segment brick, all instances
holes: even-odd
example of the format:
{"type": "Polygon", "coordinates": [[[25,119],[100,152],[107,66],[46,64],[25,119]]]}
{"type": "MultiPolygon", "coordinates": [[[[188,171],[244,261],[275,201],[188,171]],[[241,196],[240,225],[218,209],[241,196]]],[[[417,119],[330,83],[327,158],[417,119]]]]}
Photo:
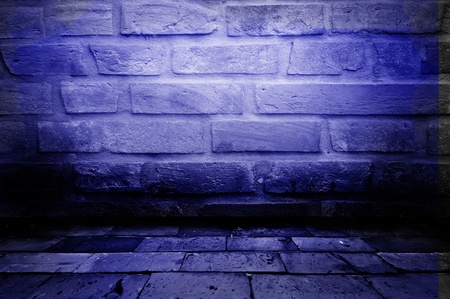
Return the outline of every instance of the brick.
{"type": "Polygon", "coordinates": [[[278,72],[278,48],[274,45],[234,45],[232,46],[204,46],[182,47],[175,47],[172,53],[172,69],[175,74],[218,74],[222,73],[237,74],[269,74],[278,72]]]}
{"type": "Polygon", "coordinates": [[[287,269],[288,273],[315,274],[325,274],[354,273],[350,266],[343,261],[336,257],[330,253],[320,252],[315,253],[305,252],[285,252],[280,254],[281,258],[287,269]]]}
{"type": "Polygon", "coordinates": [[[112,9],[111,5],[103,5],[91,4],[85,2],[77,5],[56,5],[46,8],[45,15],[47,35],[77,36],[88,35],[113,35],[112,9]]]}
{"type": "Polygon", "coordinates": [[[291,51],[288,70],[287,73],[291,75],[340,75],[344,73],[344,71],[356,71],[363,68],[365,65],[365,51],[363,43],[354,43],[326,42],[316,43],[318,42],[294,42],[291,51]]]}
{"type": "Polygon", "coordinates": [[[187,254],[180,271],[211,272],[284,272],[285,270],[281,260],[276,253],[266,252],[208,252],[204,253],[197,253],[187,254]]]}
{"type": "Polygon", "coordinates": [[[166,251],[222,251],[226,250],[226,237],[214,236],[210,237],[187,237],[189,238],[181,237],[148,237],[144,239],[135,251],[136,252],[166,251]]]}
{"type": "Polygon", "coordinates": [[[284,152],[288,151],[295,152],[320,152],[320,124],[316,122],[300,121],[296,122],[258,122],[229,121],[227,122],[216,122],[212,124],[213,148],[213,152],[236,152],[255,151],[284,152]]]}
{"type": "MultiPolygon", "coordinates": [[[[260,275],[256,274],[252,276],[252,286],[254,297],[263,299],[278,298],[299,298],[300,295],[304,298],[334,298],[349,299],[356,298],[379,299],[381,298],[362,277],[354,276],[332,275],[305,276],[283,275],[260,275]]],[[[401,298],[400,296],[388,297],[391,298],[401,298]]]]}
{"type": "Polygon", "coordinates": [[[435,84],[257,84],[256,89],[256,100],[257,112],[263,114],[313,114],[372,115],[377,114],[384,115],[391,114],[395,115],[416,114],[434,114],[438,113],[439,97],[439,86],[435,84]]]}
{"type": "Polygon", "coordinates": [[[161,68],[162,60],[164,55],[163,48],[160,46],[120,45],[105,45],[91,44],[90,48],[95,58],[97,65],[99,74],[116,75],[159,75],[161,72],[161,68]]]}
{"type": "Polygon", "coordinates": [[[185,122],[181,121],[173,122],[167,121],[151,122],[135,121],[133,122],[111,122],[103,126],[106,137],[106,148],[115,153],[201,153],[205,152],[205,148],[206,128],[204,124],[194,121],[185,122]]]}
{"type": "Polygon", "coordinates": [[[142,298],[162,299],[169,298],[251,298],[251,291],[249,281],[246,275],[242,274],[228,273],[154,273],[151,277],[142,291],[142,298]]]}
{"type": "Polygon", "coordinates": [[[298,251],[297,246],[292,242],[290,238],[282,237],[233,237],[228,238],[227,247],[227,251],[298,251]]]}
{"type": "Polygon", "coordinates": [[[116,89],[111,84],[103,83],[76,84],[67,82],[61,85],[61,94],[65,108],[67,113],[112,113],[117,111],[118,93],[116,89]]]}
{"type": "Polygon", "coordinates": [[[253,192],[255,189],[253,179],[249,165],[238,163],[224,163],[220,162],[214,163],[149,163],[145,164],[142,170],[141,179],[143,185],[149,192],[159,194],[170,194],[174,193],[191,194],[232,193],[239,192],[253,192]]]}
{"type": "Polygon", "coordinates": [[[186,4],[173,2],[166,3],[141,5],[122,5],[122,14],[121,33],[125,35],[161,35],[184,34],[209,34],[216,30],[217,24],[216,25],[217,14],[215,11],[193,3],[186,4]]]}
{"type": "Polygon", "coordinates": [[[437,55],[439,58],[439,71],[442,73],[450,73],[450,61],[449,63],[450,57],[450,42],[440,42],[439,45],[438,49],[434,49],[436,51],[431,54],[435,54],[434,55],[435,60],[437,55]],[[438,53],[434,53],[437,51],[438,51],[438,53]]]}
{"type": "Polygon", "coordinates": [[[427,153],[430,154],[450,155],[450,119],[442,117],[439,120],[439,124],[432,124],[428,127],[427,134],[427,153]]]}
{"type": "Polygon", "coordinates": [[[374,177],[374,187],[376,191],[385,194],[418,194],[427,195],[438,194],[439,190],[439,180],[440,174],[439,169],[444,170],[436,163],[415,163],[412,161],[407,163],[403,162],[395,162],[385,163],[381,165],[381,173],[374,177]]]}
{"type": "Polygon", "coordinates": [[[0,7],[0,20],[2,20],[0,24],[0,38],[4,39],[15,38],[38,38],[42,36],[44,31],[42,22],[43,12],[42,8],[36,7],[0,7]]]}
{"type": "Polygon", "coordinates": [[[79,190],[93,192],[139,191],[141,190],[140,177],[140,172],[142,165],[141,163],[84,163],[74,165],[75,181],[75,185],[79,190]]]}
{"type": "Polygon", "coordinates": [[[6,65],[10,72],[15,75],[71,75],[78,76],[87,75],[86,66],[84,58],[84,50],[80,45],[72,44],[56,44],[34,45],[18,45],[7,45],[0,47],[6,65]]]}
{"type": "Polygon", "coordinates": [[[74,121],[69,123],[45,122],[39,122],[38,127],[39,150],[42,152],[98,152],[102,150],[102,142],[104,139],[104,133],[102,127],[97,125],[91,121],[74,121]]]}
{"type": "Polygon", "coordinates": [[[337,119],[329,121],[331,139],[333,150],[340,152],[359,152],[363,151],[382,152],[413,152],[415,149],[415,129],[414,122],[406,120],[388,120],[364,118],[366,119],[337,119]]]}
{"type": "Polygon", "coordinates": [[[387,75],[396,77],[401,76],[414,76],[420,74],[422,71],[422,59],[419,52],[412,43],[406,42],[374,42],[375,56],[376,54],[373,70],[374,75],[379,76],[387,75]]]}
{"type": "Polygon", "coordinates": [[[0,102],[0,115],[17,114],[52,114],[51,84],[43,83],[1,83],[0,85],[0,98],[2,99],[0,102]]]}
{"type": "Polygon", "coordinates": [[[393,4],[378,2],[380,3],[333,3],[331,19],[333,32],[347,33],[354,32],[387,33],[404,33],[408,34],[421,33],[434,33],[438,31],[439,25],[439,8],[437,3],[420,3],[406,2],[402,4],[393,4]]]}
{"type": "Polygon", "coordinates": [[[91,256],[91,254],[85,253],[76,253],[78,254],[70,253],[10,253],[1,259],[0,260],[0,272],[34,272],[65,273],[69,273],[73,271],[91,256]]]}
{"type": "Polygon", "coordinates": [[[102,253],[94,254],[76,269],[75,273],[94,273],[99,272],[108,273],[129,272],[160,271],[178,271],[180,268],[184,258],[184,253],[130,253],[102,253]]]}
{"type": "Polygon", "coordinates": [[[443,66],[447,63],[444,58],[440,65],[439,60],[439,54],[445,52],[443,45],[436,42],[429,42],[424,44],[424,53],[422,59],[421,66],[421,70],[422,74],[439,74],[441,67],[445,69],[443,66]]]}
{"type": "Polygon", "coordinates": [[[448,34],[450,34],[450,5],[448,4],[443,4],[440,8],[441,15],[440,20],[440,27],[441,33],[448,34]]]}
{"type": "Polygon", "coordinates": [[[278,162],[273,168],[265,180],[264,185],[265,191],[271,193],[316,193],[339,192],[364,192],[368,190],[369,182],[372,172],[372,164],[368,162],[296,162],[288,163],[278,162]]]}
{"type": "Polygon", "coordinates": [[[327,238],[315,237],[311,238],[297,237],[293,237],[292,240],[298,247],[300,251],[317,251],[322,252],[326,251],[337,252],[373,252],[376,250],[359,238],[327,238]]]}
{"type": "Polygon", "coordinates": [[[0,154],[7,153],[14,153],[26,149],[27,143],[28,143],[26,135],[26,127],[24,123],[16,122],[0,122],[0,154]]]}
{"type": "Polygon", "coordinates": [[[232,84],[164,84],[150,83],[148,84],[134,84],[130,85],[130,89],[132,104],[132,113],[158,114],[243,114],[243,105],[244,89],[242,85],[232,84]]]}
{"type": "Polygon", "coordinates": [[[448,84],[439,84],[439,113],[442,114],[450,114],[450,85],[448,84]]]}
{"type": "Polygon", "coordinates": [[[260,5],[258,6],[228,6],[226,10],[227,22],[227,31],[229,36],[243,36],[247,35],[252,36],[281,35],[311,35],[324,33],[324,26],[323,5],[260,5]]]}
{"type": "Polygon", "coordinates": [[[432,274],[406,274],[391,276],[367,276],[366,279],[375,290],[385,298],[441,298],[439,288],[439,280],[442,279],[443,274],[434,273],[432,274]]]}

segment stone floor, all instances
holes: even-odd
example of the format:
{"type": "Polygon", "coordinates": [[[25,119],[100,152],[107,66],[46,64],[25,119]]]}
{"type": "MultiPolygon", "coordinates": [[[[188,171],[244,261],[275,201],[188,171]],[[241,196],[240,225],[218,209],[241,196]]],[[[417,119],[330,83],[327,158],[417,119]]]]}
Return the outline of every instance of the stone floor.
{"type": "Polygon", "coordinates": [[[238,298],[368,298],[450,298],[450,231],[445,225],[416,223],[403,224],[395,223],[360,224],[350,223],[289,223],[268,219],[260,222],[230,220],[225,224],[197,221],[168,221],[149,224],[81,225],[56,223],[38,224],[0,224],[0,298],[238,298]]]}

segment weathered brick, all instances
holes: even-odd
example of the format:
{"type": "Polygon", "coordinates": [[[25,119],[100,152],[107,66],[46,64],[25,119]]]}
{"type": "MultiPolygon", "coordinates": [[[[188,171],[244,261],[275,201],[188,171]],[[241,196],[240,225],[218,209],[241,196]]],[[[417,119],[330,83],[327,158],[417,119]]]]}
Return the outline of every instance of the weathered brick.
{"type": "Polygon", "coordinates": [[[161,72],[161,62],[164,54],[161,46],[116,45],[97,45],[91,44],[90,48],[95,58],[97,65],[99,74],[120,75],[159,75],[161,72]]]}
{"type": "Polygon", "coordinates": [[[241,45],[239,46],[204,46],[182,47],[176,47],[172,53],[172,71],[178,74],[212,74],[216,73],[247,74],[260,74],[277,73],[278,69],[278,48],[274,45],[241,45]]]}
{"type": "Polygon", "coordinates": [[[67,113],[109,113],[117,111],[118,93],[114,87],[110,84],[104,83],[94,83],[78,84],[68,82],[61,84],[61,94],[65,108],[67,113]]]}
{"type": "Polygon", "coordinates": [[[68,123],[46,122],[39,122],[38,125],[39,151],[44,152],[99,152],[102,148],[102,142],[104,139],[104,134],[101,126],[97,125],[91,121],[75,121],[68,123]]]}
{"type": "Polygon", "coordinates": [[[420,74],[422,71],[422,59],[419,52],[412,43],[406,42],[375,42],[374,45],[376,56],[375,62],[373,68],[373,73],[377,76],[386,75],[398,77],[399,76],[412,76],[420,74]]]}
{"type": "MultiPolygon", "coordinates": [[[[439,44],[436,42],[429,42],[424,44],[424,52],[421,63],[421,72],[424,74],[439,74],[439,70],[441,66],[439,63],[439,52],[444,50],[443,49],[439,49],[439,44]]],[[[446,63],[443,60],[442,64],[446,63]]]]}
{"type": "Polygon", "coordinates": [[[141,191],[140,176],[140,172],[142,167],[142,163],[83,163],[74,165],[75,185],[79,190],[86,191],[92,191],[96,192],[100,191],[104,192],[113,191],[141,191]]]}
{"type": "Polygon", "coordinates": [[[206,128],[203,123],[193,121],[185,122],[180,121],[176,122],[144,122],[114,122],[104,125],[105,132],[107,141],[106,148],[115,153],[201,153],[205,152],[206,142],[206,128]]]}
{"type": "Polygon", "coordinates": [[[132,84],[130,87],[133,113],[162,114],[243,114],[243,105],[244,89],[242,85],[232,84],[164,84],[151,83],[147,84],[132,84]]]}
{"type": "Polygon", "coordinates": [[[377,33],[434,33],[438,31],[439,25],[439,9],[437,3],[422,3],[406,2],[402,4],[388,3],[337,3],[333,4],[331,17],[332,23],[332,30],[335,32],[349,33],[347,32],[359,32],[363,31],[377,33]]]}
{"type": "Polygon", "coordinates": [[[2,83],[0,85],[0,115],[15,114],[52,114],[51,95],[51,85],[44,83],[2,83]]]}
{"type": "Polygon", "coordinates": [[[213,32],[217,27],[216,23],[217,15],[215,11],[193,3],[186,4],[174,2],[169,3],[150,4],[144,5],[122,5],[122,16],[121,33],[125,35],[157,35],[180,34],[208,34],[213,32]]]}
{"type": "Polygon", "coordinates": [[[62,74],[73,75],[88,75],[85,68],[84,53],[83,49],[80,45],[72,44],[48,44],[44,45],[9,45],[1,46],[1,51],[6,65],[11,73],[17,75],[58,75],[62,74]]]}
{"type": "Polygon", "coordinates": [[[310,4],[312,5],[270,5],[248,6],[228,6],[226,11],[227,17],[227,30],[229,36],[243,36],[247,35],[252,36],[279,35],[303,35],[320,34],[324,33],[324,26],[323,5],[310,4]]]}
{"type": "Polygon", "coordinates": [[[440,170],[444,171],[444,167],[440,167],[438,163],[419,163],[391,162],[382,164],[380,173],[373,178],[375,191],[384,194],[390,194],[435,195],[439,193],[439,188],[440,170]]]}
{"type": "Polygon", "coordinates": [[[389,120],[366,118],[364,119],[335,119],[329,121],[330,131],[332,146],[335,151],[344,152],[348,151],[351,152],[369,151],[376,152],[413,152],[415,149],[415,127],[413,121],[403,120],[389,120]]]}
{"type": "Polygon", "coordinates": [[[368,190],[369,186],[369,182],[372,172],[372,165],[368,162],[296,162],[288,163],[278,162],[273,168],[265,180],[264,185],[265,191],[271,193],[316,193],[339,192],[364,192],[368,190]]]}
{"type": "Polygon", "coordinates": [[[434,52],[434,55],[439,55],[439,71],[442,73],[450,73],[450,42],[441,42],[439,43],[438,54],[434,52]]]}
{"type": "Polygon", "coordinates": [[[253,192],[255,189],[252,174],[249,165],[240,163],[226,163],[222,162],[212,163],[149,163],[145,164],[142,170],[141,180],[142,184],[149,192],[157,194],[172,194],[174,193],[187,194],[235,193],[246,192],[253,192]]]}
{"type": "Polygon", "coordinates": [[[439,113],[442,114],[450,114],[450,84],[444,84],[440,83],[439,86],[439,113]]]}
{"type": "Polygon", "coordinates": [[[256,103],[258,113],[267,114],[351,114],[359,115],[390,114],[434,114],[438,113],[439,97],[439,86],[435,84],[323,84],[258,84],[256,88],[256,103]]]}
{"type": "Polygon", "coordinates": [[[64,36],[79,35],[113,35],[112,16],[112,9],[111,5],[105,5],[91,4],[88,2],[83,2],[83,3],[71,5],[53,5],[47,8],[45,12],[47,35],[60,35],[64,36]]]}
{"type": "Polygon", "coordinates": [[[433,154],[450,155],[450,119],[441,117],[439,120],[439,124],[434,124],[430,125],[427,131],[427,154],[433,154]]]}
{"type": "Polygon", "coordinates": [[[42,8],[34,7],[0,7],[0,38],[38,38],[42,36],[43,32],[43,27],[42,20],[43,12],[42,8]]]}
{"type": "Polygon", "coordinates": [[[441,15],[440,20],[440,29],[442,33],[446,34],[450,34],[450,4],[443,4],[440,8],[441,15]]]}
{"type": "Polygon", "coordinates": [[[339,75],[346,71],[355,71],[361,69],[365,66],[365,52],[363,43],[357,43],[353,42],[349,43],[335,42],[294,42],[291,52],[289,65],[287,73],[292,75],[296,74],[303,75],[319,75],[323,74],[330,75],[339,75]]]}
{"type": "Polygon", "coordinates": [[[27,141],[26,134],[26,127],[24,123],[18,122],[0,122],[0,153],[13,153],[22,150],[26,148],[27,141]]]}
{"type": "Polygon", "coordinates": [[[213,146],[213,152],[231,152],[254,151],[281,151],[304,152],[316,152],[320,151],[320,124],[316,122],[303,121],[291,122],[255,122],[233,121],[217,122],[212,124],[213,146]]]}

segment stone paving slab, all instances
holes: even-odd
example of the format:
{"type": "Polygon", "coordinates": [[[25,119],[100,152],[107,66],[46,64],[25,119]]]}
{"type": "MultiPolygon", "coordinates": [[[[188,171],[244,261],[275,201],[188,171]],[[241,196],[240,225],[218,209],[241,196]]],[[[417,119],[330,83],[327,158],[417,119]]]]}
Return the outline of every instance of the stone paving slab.
{"type": "Polygon", "coordinates": [[[144,238],[132,237],[117,237],[111,236],[105,237],[75,237],[67,238],[55,245],[49,248],[47,251],[52,252],[69,252],[78,253],[87,252],[91,253],[112,252],[131,252],[135,250],[144,238]]]}
{"type": "Polygon", "coordinates": [[[331,229],[329,225],[310,225],[312,226],[307,226],[308,231],[314,236],[317,237],[348,237],[348,235],[344,232],[343,232],[341,228],[333,226],[331,229]]]}
{"type": "Polygon", "coordinates": [[[441,271],[450,269],[449,264],[444,265],[443,263],[440,263],[439,254],[437,253],[378,253],[379,256],[392,265],[397,268],[402,270],[411,272],[416,271],[441,271]]]}
{"type": "Polygon", "coordinates": [[[141,295],[140,298],[164,299],[173,298],[190,298],[194,299],[201,298],[251,298],[251,294],[249,281],[245,274],[225,273],[157,273],[152,274],[141,295]]]}
{"type": "Polygon", "coordinates": [[[106,233],[109,235],[122,236],[174,236],[178,234],[179,226],[171,226],[149,225],[143,225],[127,226],[121,225],[123,226],[116,226],[106,233]]]}
{"type": "Polygon", "coordinates": [[[73,274],[71,275],[59,275],[53,276],[35,291],[30,294],[30,298],[126,298],[133,299],[138,298],[139,294],[150,276],[141,275],[95,274],[89,274],[77,275],[73,274]]]}
{"type": "Polygon", "coordinates": [[[74,237],[79,236],[102,236],[108,233],[114,226],[99,226],[77,225],[60,225],[56,226],[48,225],[41,225],[39,226],[32,226],[29,235],[46,236],[70,236],[74,237]]]}
{"type": "Polygon", "coordinates": [[[181,268],[181,271],[228,272],[285,272],[285,269],[278,254],[269,252],[209,252],[207,253],[194,253],[186,255],[185,260],[181,268]]]}
{"type": "Polygon", "coordinates": [[[347,262],[354,269],[359,273],[397,273],[397,271],[391,266],[385,262],[378,256],[376,254],[368,253],[335,253],[334,255],[339,258],[347,262]]]}
{"type": "Polygon", "coordinates": [[[364,225],[357,225],[343,228],[342,231],[346,233],[348,236],[355,237],[389,237],[402,236],[407,237],[418,236],[422,236],[426,233],[432,232],[432,229],[428,227],[421,227],[417,225],[413,226],[406,226],[398,224],[383,224],[368,224],[364,225]]]}
{"type": "Polygon", "coordinates": [[[37,238],[36,237],[30,238],[13,238],[0,238],[0,251],[43,251],[63,240],[61,237],[57,238],[41,238],[43,237],[37,238]]]}
{"type": "Polygon", "coordinates": [[[230,227],[226,226],[216,226],[196,225],[185,225],[180,227],[178,232],[178,236],[184,236],[182,237],[191,236],[195,236],[193,237],[202,236],[231,236],[233,231],[234,230],[230,227]]]}
{"type": "Polygon", "coordinates": [[[75,272],[80,273],[121,273],[167,271],[175,271],[179,270],[185,256],[184,253],[169,253],[108,253],[94,254],[76,269],[75,272]]]}
{"type": "Polygon", "coordinates": [[[443,242],[438,238],[429,238],[407,237],[378,237],[376,238],[363,238],[362,240],[369,244],[373,247],[378,251],[383,252],[437,252],[441,250],[446,251],[450,251],[450,245],[449,248],[442,248],[443,242]]]}
{"type": "Polygon", "coordinates": [[[355,273],[355,271],[345,262],[330,253],[314,252],[286,252],[284,253],[280,253],[280,256],[286,267],[289,273],[308,274],[325,274],[348,273],[355,273]]]}
{"type": "Polygon", "coordinates": [[[259,251],[298,251],[297,247],[290,238],[284,237],[233,237],[227,239],[227,249],[230,251],[248,251],[252,250],[259,251]]]}
{"type": "Polygon", "coordinates": [[[72,272],[82,263],[86,261],[92,254],[82,253],[12,253],[0,258],[0,272],[8,272],[12,273],[27,272],[49,273],[62,272],[72,272]]]}
{"type": "Polygon", "coordinates": [[[387,276],[388,275],[378,276],[368,276],[366,278],[383,297],[387,299],[400,299],[419,298],[428,299],[439,298],[439,274],[433,273],[435,274],[407,274],[387,276]]]}
{"type": "Polygon", "coordinates": [[[307,238],[301,238],[293,237],[292,239],[298,247],[300,251],[320,251],[324,252],[328,251],[339,252],[374,252],[375,249],[363,241],[357,238],[325,238],[321,237],[307,238]]]}
{"type": "Polygon", "coordinates": [[[149,237],[144,239],[135,251],[138,252],[165,251],[226,251],[226,237],[220,237],[214,237],[149,237]]]}
{"type": "Polygon", "coordinates": [[[12,274],[0,274],[0,299],[9,299],[13,298],[15,299],[30,298],[30,294],[52,276],[46,275],[34,275],[12,274]]]}
{"type": "Polygon", "coordinates": [[[310,237],[313,235],[307,229],[302,227],[296,226],[275,226],[261,227],[243,226],[239,226],[233,230],[233,237],[237,236],[258,237],[310,237]]]}
{"type": "Polygon", "coordinates": [[[357,298],[372,299],[382,299],[382,297],[365,282],[363,277],[355,276],[343,276],[339,275],[327,276],[305,276],[283,275],[270,275],[254,274],[251,281],[254,297],[258,299],[291,298],[313,299],[320,298],[353,299],[357,298]]]}

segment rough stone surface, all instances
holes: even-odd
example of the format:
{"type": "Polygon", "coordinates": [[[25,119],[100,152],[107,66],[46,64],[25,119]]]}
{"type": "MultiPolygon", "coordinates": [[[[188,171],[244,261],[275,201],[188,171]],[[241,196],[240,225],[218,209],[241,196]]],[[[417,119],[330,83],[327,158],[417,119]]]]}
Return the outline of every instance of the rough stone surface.
{"type": "Polygon", "coordinates": [[[17,114],[51,114],[53,109],[51,103],[51,86],[46,83],[10,83],[2,82],[0,85],[0,98],[2,99],[0,102],[0,115],[17,114]]]}
{"type": "Polygon", "coordinates": [[[366,278],[375,289],[378,292],[385,298],[426,298],[433,299],[443,298],[439,296],[439,274],[435,273],[433,274],[407,274],[391,276],[370,276],[366,278]]]}
{"type": "Polygon", "coordinates": [[[257,84],[256,89],[256,102],[258,114],[312,114],[371,115],[378,114],[382,115],[395,114],[401,115],[408,114],[437,114],[439,104],[439,86],[434,84],[312,84],[257,84]]]}
{"type": "Polygon", "coordinates": [[[50,277],[47,275],[36,275],[11,274],[7,275],[0,275],[1,286],[1,290],[4,295],[2,299],[8,299],[7,296],[13,294],[18,298],[30,298],[30,294],[45,282],[50,277]]]}
{"type": "Polygon", "coordinates": [[[41,37],[44,31],[42,21],[43,12],[42,8],[36,7],[0,7],[0,38],[4,39],[15,38],[37,38],[41,37]]]}
{"type": "Polygon", "coordinates": [[[178,226],[174,226],[170,225],[166,226],[158,225],[138,225],[131,227],[126,225],[122,226],[116,226],[108,232],[108,235],[121,235],[144,236],[173,236],[177,235],[179,229],[178,226]]]}
{"type": "Polygon", "coordinates": [[[362,151],[381,152],[413,152],[415,149],[415,127],[413,122],[408,120],[396,120],[363,118],[365,119],[338,119],[330,120],[329,123],[332,146],[335,151],[342,152],[358,152],[362,151]]]}
{"type": "Polygon", "coordinates": [[[297,152],[316,152],[320,151],[320,124],[317,122],[308,122],[304,121],[294,122],[255,122],[230,121],[226,122],[216,122],[212,124],[213,146],[213,152],[236,152],[255,151],[284,152],[288,151],[297,152]]]}
{"type": "Polygon", "coordinates": [[[365,55],[364,44],[360,43],[325,42],[324,42],[294,42],[291,51],[289,65],[287,73],[291,75],[338,75],[343,74],[344,71],[356,71],[363,68],[365,65],[365,55]]]}
{"type": "Polygon", "coordinates": [[[57,5],[46,8],[45,16],[47,35],[77,36],[84,35],[113,35],[112,9],[111,5],[105,5],[91,4],[88,2],[82,2],[84,3],[69,5],[57,5]]]}
{"type": "Polygon", "coordinates": [[[298,247],[300,251],[323,251],[346,252],[373,252],[376,250],[368,244],[361,240],[357,238],[325,238],[317,237],[311,238],[297,237],[293,237],[292,240],[298,247]]]}
{"type": "Polygon", "coordinates": [[[333,4],[331,17],[333,31],[342,33],[357,32],[386,33],[434,33],[438,31],[439,25],[439,10],[438,3],[422,3],[406,2],[402,4],[378,2],[380,3],[337,3],[333,4]]]}
{"type": "Polygon", "coordinates": [[[351,267],[358,271],[360,273],[396,273],[397,271],[391,266],[385,262],[379,256],[374,254],[368,253],[360,253],[356,254],[352,253],[336,253],[335,256],[344,260],[351,265],[351,267]]]}
{"type": "Polygon", "coordinates": [[[217,272],[217,271],[224,272],[284,272],[285,270],[283,265],[278,255],[274,253],[256,252],[218,252],[216,253],[212,252],[208,253],[193,253],[187,255],[181,269],[182,271],[217,272]]]}
{"type": "Polygon", "coordinates": [[[84,191],[103,192],[126,191],[141,191],[140,176],[140,172],[142,167],[142,163],[84,163],[74,165],[75,181],[75,186],[80,190],[84,191]]]}
{"type": "Polygon", "coordinates": [[[265,180],[264,185],[265,192],[276,193],[315,193],[338,192],[363,192],[368,190],[372,169],[371,163],[365,162],[300,162],[284,163],[280,162],[275,165],[265,180]]]}
{"type": "Polygon", "coordinates": [[[102,148],[102,142],[104,138],[104,134],[101,127],[95,125],[95,123],[91,121],[81,121],[77,122],[76,121],[68,123],[44,122],[38,122],[39,151],[44,152],[99,152],[102,148]]]}
{"type": "Polygon", "coordinates": [[[78,266],[89,258],[92,254],[82,253],[43,253],[11,253],[0,259],[0,272],[39,272],[50,272],[65,273],[74,271],[78,266]]]}
{"type": "Polygon", "coordinates": [[[253,179],[249,165],[242,163],[226,163],[222,162],[212,163],[174,163],[147,163],[143,166],[141,180],[143,187],[151,193],[160,194],[171,194],[175,193],[188,194],[203,194],[240,192],[253,192],[255,189],[253,179]]]}
{"type": "Polygon", "coordinates": [[[142,237],[125,237],[103,236],[81,236],[75,237],[67,238],[56,244],[47,250],[51,252],[75,252],[84,253],[89,252],[93,253],[106,252],[129,252],[134,251],[144,238],[142,237]]]}
{"type": "Polygon", "coordinates": [[[179,74],[272,74],[278,72],[278,48],[274,45],[238,45],[234,46],[206,46],[184,47],[175,47],[172,53],[172,69],[174,73],[179,74]]]}
{"type": "Polygon", "coordinates": [[[62,238],[37,237],[36,237],[31,238],[0,238],[0,251],[26,251],[30,252],[35,251],[43,251],[46,249],[62,240],[62,238]]]}
{"type": "Polygon", "coordinates": [[[226,248],[226,237],[215,237],[151,237],[145,238],[135,251],[138,252],[165,251],[224,251],[226,248]]]}
{"type": "Polygon", "coordinates": [[[110,84],[102,83],[76,84],[67,82],[62,84],[61,89],[61,94],[65,108],[67,113],[112,113],[117,111],[118,93],[115,87],[110,84]]]}
{"type": "Polygon", "coordinates": [[[10,45],[0,46],[1,52],[6,65],[10,72],[15,75],[72,75],[76,76],[87,75],[85,59],[84,60],[85,52],[81,46],[76,44],[53,44],[35,45],[16,44],[10,45]]]}
{"type": "Polygon", "coordinates": [[[76,269],[75,272],[80,273],[99,273],[140,272],[167,271],[178,271],[183,261],[184,257],[184,253],[97,253],[99,254],[94,254],[76,269]]]}
{"type": "Polygon", "coordinates": [[[97,65],[99,74],[114,75],[159,75],[161,72],[161,65],[164,53],[162,47],[153,45],[146,46],[134,45],[120,45],[111,44],[107,45],[91,44],[90,48],[95,58],[97,65]]]}
{"type": "Polygon", "coordinates": [[[259,299],[284,298],[308,298],[334,298],[347,299],[360,298],[381,299],[382,297],[366,283],[362,277],[346,276],[311,276],[271,275],[257,275],[253,275],[252,283],[254,296],[259,299]]]}
{"type": "Polygon", "coordinates": [[[441,15],[440,18],[440,29],[442,33],[446,34],[450,34],[450,5],[448,4],[443,3],[440,8],[441,15]]]}
{"type": "Polygon", "coordinates": [[[416,76],[422,72],[422,59],[416,46],[410,42],[374,42],[374,49],[376,53],[376,57],[373,69],[374,76],[380,76],[407,77],[416,76]]]}
{"type": "Polygon", "coordinates": [[[158,84],[152,83],[150,84],[134,84],[130,86],[130,90],[132,105],[132,113],[158,114],[243,114],[243,105],[244,89],[242,85],[234,84],[158,84]]]}
{"type": "Polygon", "coordinates": [[[217,27],[216,22],[217,16],[216,12],[203,6],[192,3],[174,2],[166,1],[166,3],[151,4],[143,5],[122,5],[122,16],[121,33],[125,35],[161,35],[184,34],[208,34],[213,32],[217,27]]]}
{"type": "Polygon", "coordinates": [[[392,265],[396,268],[406,271],[418,271],[422,272],[427,271],[439,271],[445,269],[440,269],[439,260],[439,255],[435,253],[391,253],[384,252],[377,254],[387,262],[392,265]]]}
{"type": "Polygon", "coordinates": [[[0,122],[0,153],[14,153],[25,149],[27,144],[26,131],[26,126],[24,123],[16,122],[0,122]]]}
{"type": "Polygon", "coordinates": [[[214,273],[157,273],[152,275],[142,292],[141,296],[145,298],[165,299],[168,298],[240,298],[247,299],[251,298],[251,291],[248,279],[244,274],[214,273]]]}
{"type": "Polygon", "coordinates": [[[290,238],[282,237],[232,237],[228,238],[227,245],[227,250],[232,251],[248,251],[252,250],[263,251],[297,251],[298,249],[296,245],[295,245],[290,238]]]}
{"type": "Polygon", "coordinates": [[[450,42],[440,42],[438,47],[437,48],[435,44],[434,47],[431,47],[431,51],[434,50],[434,52],[432,52],[432,56],[434,54],[435,59],[437,55],[439,59],[439,71],[442,73],[450,73],[450,61],[449,63],[450,57],[450,42]]]}
{"type": "Polygon", "coordinates": [[[227,31],[229,36],[243,36],[247,35],[252,36],[279,35],[305,35],[320,34],[324,33],[324,28],[323,5],[270,5],[248,6],[228,6],[226,11],[227,15],[227,31]]]}
{"type": "Polygon", "coordinates": [[[203,153],[205,149],[206,130],[205,125],[197,121],[157,121],[153,122],[143,121],[134,121],[130,122],[113,122],[103,125],[106,138],[106,148],[115,153],[203,153]]]}
{"type": "Polygon", "coordinates": [[[350,266],[330,253],[319,252],[315,253],[303,252],[288,252],[286,253],[280,253],[281,258],[287,269],[288,273],[307,274],[326,274],[349,273],[354,273],[350,266]]]}

